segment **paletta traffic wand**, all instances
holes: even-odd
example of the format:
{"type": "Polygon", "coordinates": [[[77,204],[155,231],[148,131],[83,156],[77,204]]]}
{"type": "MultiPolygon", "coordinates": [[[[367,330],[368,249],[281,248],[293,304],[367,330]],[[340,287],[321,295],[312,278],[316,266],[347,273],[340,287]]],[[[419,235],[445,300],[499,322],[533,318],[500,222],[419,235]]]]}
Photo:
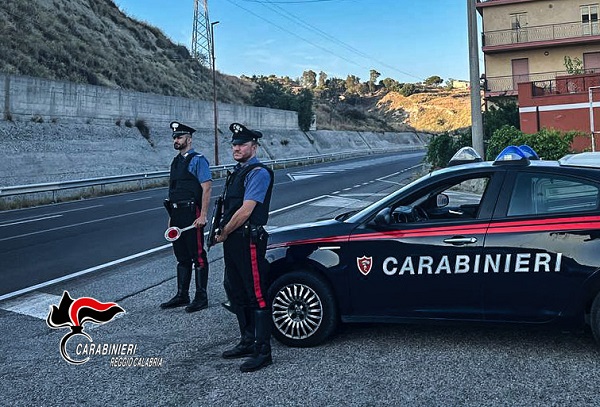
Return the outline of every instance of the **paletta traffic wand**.
{"type": "Polygon", "coordinates": [[[193,224],[192,225],[185,227],[181,229],[177,227],[173,226],[174,227],[170,227],[165,231],[164,236],[167,241],[172,242],[176,240],[180,237],[182,232],[189,230],[195,227],[193,224]]]}

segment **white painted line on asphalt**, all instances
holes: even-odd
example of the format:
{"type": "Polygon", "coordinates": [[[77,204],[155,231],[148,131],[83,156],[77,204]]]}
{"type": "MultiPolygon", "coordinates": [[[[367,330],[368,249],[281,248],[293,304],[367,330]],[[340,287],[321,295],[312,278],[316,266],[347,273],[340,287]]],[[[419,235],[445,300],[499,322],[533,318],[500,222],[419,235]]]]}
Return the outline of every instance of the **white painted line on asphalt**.
{"type": "MultiPolygon", "coordinates": [[[[67,210],[56,212],[54,214],[50,213],[50,214],[41,215],[41,216],[45,216],[47,218],[62,216],[62,214],[79,211],[86,210],[93,208],[105,206],[103,205],[91,205],[93,206],[89,206],[82,208],[78,208],[67,210]]],[[[20,222],[29,221],[35,221],[39,219],[40,219],[40,215],[34,216],[16,219],[12,224],[16,224],[20,222]]]]}
{"type": "Polygon", "coordinates": [[[65,281],[109,267],[120,264],[127,261],[141,257],[172,247],[170,243],[162,246],[129,256],[113,261],[77,272],[42,283],[19,290],[9,293],[0,296],[0,301],[14,297],[23,294],[61,282],[65,281]]]}
{"type": "Polygon", "coordinates": [[[153,196],[149,196],[147,197],[143,197],[139,198],[131,199],[126,200],[126,202],[131,202],[145,200],[151,199],[155,199],[155,197],[153,196]]]}
{"type": "Polygon", "coordinates": [[[348,193],[346,194],[340,194],[341,197],[351,198],[354,197],[373,197],[377,196],[384,197],[390,195],[386,193],[348,193]]]}
{"type": "Polygon", "coordinates": [[[162,210],[162,207],[158,208],[155,208],[138,211],[126,213],[122,214],[84,222],[52,228],[23,234],[0,239],[0,242],[38,234],[64,229],[85,225],[99,222],[111,219],[114,219],[136,214],[157,210],[162,210]]]}
{"type": "Polygon", "coordinates": [[[39,218],[35,218],[24,220],[13,222],[12,223],[0,224],[0,227],[12,226],[20,224],[35,222],[54,218],[62,217],[64,215],[51,215],[53,216],[48,216],[39,218]]]}
{"type": "Polygon", "coordinates": [[[365,206],[362,200],[353,199],[349,198],[337,197],[328,197],[324,199],[317,202],[312,203],[309,205],[326,207],[349,208],[360,208],[365,206]]]}
{"type": "Polygon", "coordinates": [[[25,315],[40,319],[47,319],[51,305],[58,305],[61,299],[61,296],[38,292],[34,292],[18,298],[7,301],[1,304],[0,309],[25,315]]]}
{"type": "Polygon", "coordinates": [[[296,207],[302,205],[321,199],[329,197],[327,195],[323,195],[321,196],[320,196],[303,201],[286,207],[280,208],[280,209],[269,212],[270,215],[285,211],[296,207]]]}

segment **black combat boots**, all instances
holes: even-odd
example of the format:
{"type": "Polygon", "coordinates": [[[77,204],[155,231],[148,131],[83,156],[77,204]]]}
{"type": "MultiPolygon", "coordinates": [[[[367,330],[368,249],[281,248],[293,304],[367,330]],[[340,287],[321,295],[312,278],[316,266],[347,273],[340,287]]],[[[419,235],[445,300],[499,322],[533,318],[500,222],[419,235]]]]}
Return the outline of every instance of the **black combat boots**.
{"type": "Polygon", "coordinates": [[[268,308],[254,311],[256,329],[255,334],[256,339],[252,355],[239,367],[242,372],[250,372],[255,371],[272,364],[271,346],[270,342],[271,332],[271,314],[268,308]]]}
{"type": "Polygon", "coordinates": [[[186,305],[185,311],[189,313],[198,311],[204,309],[208,307],[207,291],[208,273],[208,266],[206,266],[201,268],[197,267],[195,269],[195,280],[196,290],[194,299],[187,307],[186,305]]]}
{"type": "Polygon", "coordinates": [[[176,295],[172,299],[167,302],[160,304],[160,308],[166,309],[184,306],[188,305],[190,302],[189,293],[189,289],[191,278],[191,265],[188,267],[184,265],[177,265],[177,286],[178,290],[176,295]]]}
{"type": "Polygon", "coordinates": [[[253,353],[255,340],[254,331],[255,331],[253,317],[254,319],[253,311],[247,308],[243,308],[232,306],[232,310],[237,316],[241,336],[241,340],[236,346],[231,349],[227,350],[222,353],[222,357],[226,359],[231,359],[245,357],[250,355],[253,353]]]}

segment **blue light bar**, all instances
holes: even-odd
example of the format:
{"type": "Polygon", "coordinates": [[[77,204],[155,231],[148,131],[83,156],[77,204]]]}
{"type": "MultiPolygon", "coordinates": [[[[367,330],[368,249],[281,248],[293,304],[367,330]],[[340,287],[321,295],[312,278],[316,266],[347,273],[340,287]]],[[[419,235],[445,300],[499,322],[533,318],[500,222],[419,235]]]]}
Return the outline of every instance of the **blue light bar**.
{"type": "Polygon", "coordinates": [[[495,161],[511,161],[527,159],[526,155],[519,147],[515,146],[508,146],[496,157],[495,161]]]}
{"type": "Polygon", "coordinates": [[[539,156],[537,154],[530,146],[526,145],[522,145],[518,147],[518,148],[526,154],[527,158],[528,158],[531,160],[539,160],[539,156]]]}

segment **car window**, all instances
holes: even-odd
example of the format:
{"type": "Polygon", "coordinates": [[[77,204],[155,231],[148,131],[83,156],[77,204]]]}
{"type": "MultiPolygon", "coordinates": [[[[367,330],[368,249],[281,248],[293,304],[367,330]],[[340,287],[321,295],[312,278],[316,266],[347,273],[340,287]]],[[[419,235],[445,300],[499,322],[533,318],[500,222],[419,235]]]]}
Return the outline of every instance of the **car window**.
{"type": "Polygon", "coordinates": [[[598,186],[587,181],[569,177],[554,175],[544,175],[528,173],[521,173],[517,175],[508,208],[507,216],[516,216],[579,212],[590,211],[598,209],[600,192],[598,186]]]}
{"type": "Polygon", "coordinates": [[[422,193],[417,197],[408,202],[401,202],[401,207],[403,214],[409,209],[416,214],[412,216],[392,216],[392,220],[398,223],[403,223],[417,221],[440,221],[463,219],[476,219],[480,208],[480,205],[490,180],[489,176],[479,176],[467,179],[462,178],[454,182],[441,184],[433,187],[422,193]]]}

